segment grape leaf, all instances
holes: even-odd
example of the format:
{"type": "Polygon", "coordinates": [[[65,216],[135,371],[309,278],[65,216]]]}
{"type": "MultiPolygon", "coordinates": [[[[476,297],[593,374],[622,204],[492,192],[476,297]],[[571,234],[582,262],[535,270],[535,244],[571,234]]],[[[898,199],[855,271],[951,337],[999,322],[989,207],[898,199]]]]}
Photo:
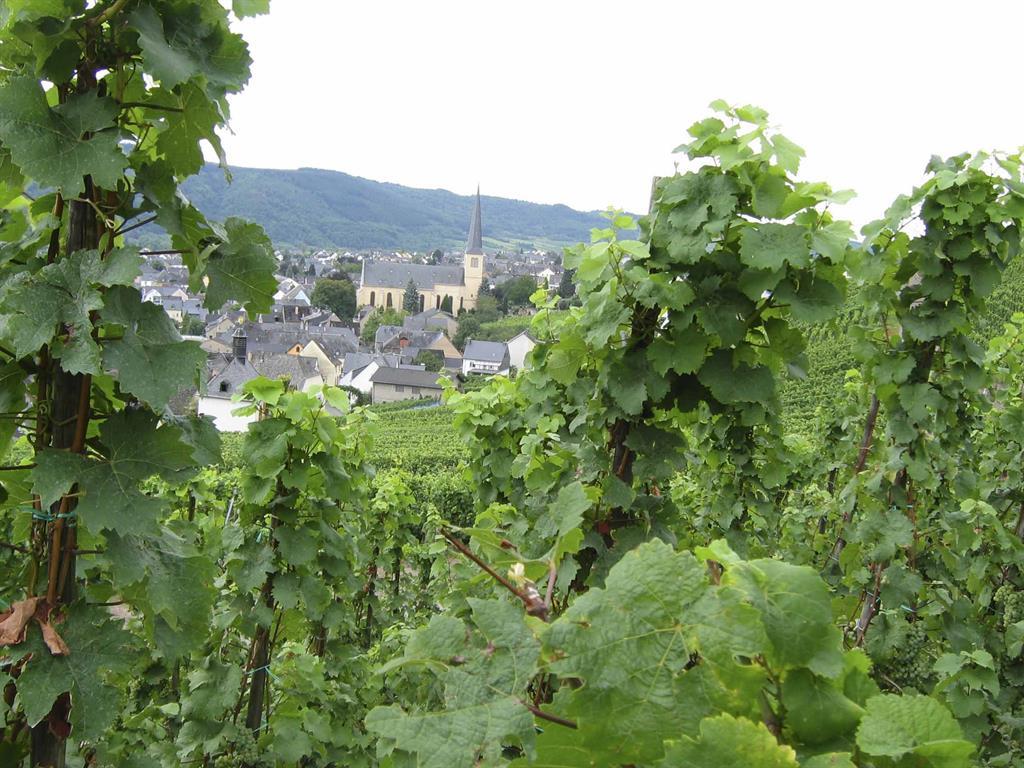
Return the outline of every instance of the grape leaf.
{"type": "Polygon", "coordinates": [[[211,309],[218,309],[231,299],[243,302],[250,315],[268,311],[272,305],[273,297],[277,290],[277,281],[273,275],[276,265],[270,241],[259,225],[233,217],[226,220],[223,226],[214,228],[223,241],[209,257],[206,265],[206,273],[209,278],[204,305],[211,309]]]}
{"type": "Polygon", "coordinates": [[[534,674],[539,656],[539,644],[526,626],[521,608],[505,601],[469,599],[474,621],[486,645],[468,639],[464,629],[458,655],[448,655],[456,642],[451,621],[432,622],[417,633],[417,642],[407,647],[404,662],[428,663],[434,668],[443,670],[445,710],[432,712],[406,712],[396,705],[375,708],[365,717],[366,728],[379,736],[379,750],[383,755],[396,749],[416,755],[415,764],[424,768],[473,768],[481,755],[492,759],[499,754],[503,743],[516,742],[530,746],[534,735],[533,717],[523,703],[526,686],[534,674]],[[410,653],[427,653],[426,658],[414,659],[410,653]]]}
{"type": "Polygon", "coordinates": [[[99,458],[90,458],[62,451],[50,450],[37,453],[37,465],[32,474],[35,492],[40,494],[45,508],[77,482],[79,487],[77,514],[81,521],[90,531],[111,530],[123,534],[145,534],[155,532],[158,519],[168,503],[165,497],[147,495],[142,489],[142,481],[156,475],[167,481],[185,480],[194,468],[191,446],[182,440],[180,429],[170,424],[159,425],[156,415],[143,411],[122,411],[105,420],[99,430],[99,458]]]}
{"type": "Polygon", "coordinates": [[[38,633],[32,633],[25,650],[31,651],[32,657],[22,672],[18,682],[18,694],[30,725],[35,725],[47,715],[58,696],[66,691],[71,694],[71,721],[75,739],[94,740],[118,717],[120,694],[117,687],[106,681],[106,674],[127,669],[133,664],[135,652],[130,634],[102,609],[90,608],[78,602],[67,610],[65,620],[56,627],[70,648],[70,655],[53,657],[45,647],[38,633]]]}
{"type": "Polygon", "coordinates": [[[159,307],[151,303],[142,301],[136,289],[116,285],[108,291],[104,298],[105,305],[99,316],[103,323],[121,326],[124,330],[123,338],[104,341],[102,356],[104,367],[115,376],[123,389],[146,402],[155,409],[162,409],[170,399],[196,381],[206,359],[206,354],[196,342],[183,341],[169,316],[159,307]]]}
{"type": "Polygon", "coordinates": [[[64,369],[71,373],[100,373],[100,351],[92,336],[90,313],[103,307],[103,299],[98,286],[129,285],[138,273],[141,260],[134,252],[127,250],[114,251],[104,260],[96,249],[76,252],[33,273],[21,272],[9,280],[0,293],[0,337],[7,339],[18,357],[31,355],[53,340],[59,324],[68,328],[67,336],[54,344],[54,355],[60,357],[64,369]]]}
{"type": "Polygon", "coordinates": [[[751,366],[745,363],[732,364],[732,350],[720,350],[704,363],[698,374],[699,381],[707,387],[719,402],[729,404],[747,402],[766,402],[774,395],[775,382],[770,370],[763,366],[751,366]]]}
{"type": "Polygon", "coordinates": [[[796,754],[792,748],[779,744],[774,737],[763,724],[725,714],[702,720],[700,727],[700,735],[697,739],[686,738],[676,743],[668,752],[664,761],[658,765],[662,768],[798,768],[796,754]]]}
{"type": "Polygon", "coordinates": [[[151,5],[143,4],[130,14],[128,21],[138,32],[146,68],[165,88],[172,88],[188,80],[201,76],[208,84],[218,86],[217,91],[238,91],[248,80],[251,61],[246,44],[239,35],[229,32],[224,21],[210,23],[211,19],[202,19],[203,7],[197,4],[178,5],[173,14],[160,15],[151,5]]]}
{"type": "Polygon", "coordinates": [[[107,532],[103,559],[110,564],[113,584],[129,603],[142,608],[148,618],[160,614],[170,630],[181,636],[186,646],[197,647],[208,634],[215,594],[211,587],[218,572],[215,563],[200,553],[194,544],[165,526],[156,537],[148,538],[133,535],[121,536],[111,531],[107,532]]]}
{"type": "Polygon", "coordinates": [[[948,710],[936,699],[919,695],[885,695],[874,696],[866,702],[865,714],[857,731],[857,746],[868,755],[897,759],[913,755],[912,765],[939,768],[966,768],[972,764],[973,745],[964,739],[961,728],[948,710]]]}
{"type": "Polygon", "coordinates": [[[764,270],[776,270],[788,263],[795,267],[804,267],[808,265],[810,252],[805,228],[795,224],[762,223],[755,226],[745,227],[740,238],[740,258],[745,265],[764,270]]]}
{"type": "Polygon", "coordinates": [[[94,91],[70,96],[66,103],[50,108],[38,81],[30,77],[15,77],[0,86],[0,140],[9,150],[14,161],[25,174],[43,186],[60,188],[66,197],[73,197],[84,189],[84,176],[89,175],[99,187],[115,188],[128,161],[118,144],[118,134],[113,129],[119,108],[111,99],[98,96],[94,91]]]}

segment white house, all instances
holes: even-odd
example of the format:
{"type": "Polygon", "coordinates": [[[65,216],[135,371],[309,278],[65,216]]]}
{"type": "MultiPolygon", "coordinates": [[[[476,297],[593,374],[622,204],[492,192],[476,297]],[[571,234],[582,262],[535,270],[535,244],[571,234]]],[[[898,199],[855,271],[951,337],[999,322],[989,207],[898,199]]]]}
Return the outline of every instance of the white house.
{"type": "Polygon", "coordinates": [[[537,345],[536,341],[528,332],[524,330],[505,343],[508,349],[510,365],[517,369],[523,369],[527,354],[537,345]]]}
{"type": "Polygon", "coordinates": [[[488,341],[470,340],[466,343],[462,364],[462,371],[463,375],[476,374],[499,375],[508,375],[511,367],[509,349],[505,343],[488,341]]]}

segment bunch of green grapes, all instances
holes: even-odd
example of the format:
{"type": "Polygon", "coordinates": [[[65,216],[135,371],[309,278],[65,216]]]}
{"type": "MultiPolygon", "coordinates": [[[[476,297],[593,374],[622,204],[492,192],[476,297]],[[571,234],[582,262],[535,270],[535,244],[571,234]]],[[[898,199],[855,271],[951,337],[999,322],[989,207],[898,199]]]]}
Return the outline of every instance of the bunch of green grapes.
{"type": "Polygon", "coordinates": [[[1018,590],[1013,584],[1004,584],[995,592],[994,599],[996,603],[1001,605],[1003,611],[1002,620],[1004,628],[1023,620],[1024,620],[1024,591],[1018,590]]]}
{"type": "Polygon", "coordinates": [[[240,768],[240,766],[260,766],[264,764],[261,759],[260,752],[253,734],[247,730],[243,730],[227,751],[215,757],[211,764],[211,768],[240,768]]]}
{"type": "Polygon", "coordinates": [[[929,641],[922,622],[918,621],[909,624],[899,643],[895,647],[891,656],[882,669],[883,674],[903,689],[910,687],[923,691],[928,690],[927,681],[931,675],[934,662],[929,646],[929,641]]]}

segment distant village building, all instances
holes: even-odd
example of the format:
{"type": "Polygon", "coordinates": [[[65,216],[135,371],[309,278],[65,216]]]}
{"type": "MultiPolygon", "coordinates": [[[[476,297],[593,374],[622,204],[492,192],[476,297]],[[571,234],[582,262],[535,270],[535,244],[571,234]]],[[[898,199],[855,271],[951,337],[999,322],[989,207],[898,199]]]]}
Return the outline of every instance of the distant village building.
{"type": "Polygon", "coordinates": [[[537,344],[536,340],[528,332],[524,330],[515,336],[506,343],[509,355],[510,365],[518,370],[524,367],[526,356],[537,344]]]}
{"type": "Polygon", "coordinates": [[[502,342],[498,342],[475,340],[469,340],[466,345],[462,362],[462,373],[466,375],[475,374],[498,375],[509,375],[511,364],[508,346],[502,342]]]}
{"type": "Polygon", "coordinates": [[[411,280],[419,291],[419,310],[439,309],[451,298],[451,311],[455,313],[476,308],[479,292],[483,279],[485,257],[482,244],[481,203],[478,189],[472,215],[463,266],[413,264],[364,260],[357,295],[357,304],[361,306],[402,308],[405,290],[411,280]]]}
{"type": "Polygon", "coordinates": [[[372,390],[371,400],[373,404],[403,400],[428,398],[432,400],[440,400],[443,390],[439,382],[440,374],[423,370],[415,370],[408,368],[397,368],[381,367],[371,376],[372,390]]]}
{"type": "Polygon", "coordinates": [[[252,353],[248,348],[248,337],[244,327],[240,326],[231,334],[232,350],[229,359],[207,383],[205,391],[200,394],[197,407],[198,414],[212,416],[216,429],[226,432],[238,432],[247,430],[248,424],[256,420],[256,413],[245,416],[233,414],[241,406],[232,399],[247,382],[260,376],[272,379],[286,378],[290,388],[305,391],[317,384],[325,382],[318,370],[316,360],[292,354],[262,351],[252,353]]]}

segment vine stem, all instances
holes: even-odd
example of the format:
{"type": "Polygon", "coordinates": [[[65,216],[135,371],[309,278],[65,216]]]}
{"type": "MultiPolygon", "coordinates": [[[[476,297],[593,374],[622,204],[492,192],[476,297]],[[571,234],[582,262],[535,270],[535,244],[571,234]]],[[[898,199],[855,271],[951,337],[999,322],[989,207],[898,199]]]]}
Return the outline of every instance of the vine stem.
{"type": "Polygon", "coordinates": [[[545,712],[538,707],[530,703],[520,701],[534,716],[540,719],[566,727],[573,729],[578,729],[577,723],[571,720],[545,712]]]}
{"type": "Polygon", "coordinates": [[[528,613],[539,617],[546,621],[548,614],[548,608],[543,601],[518,588],[498,573],[488,564],[471,551],[465,544],[447,530],[441,528],[441,534],[461,553],[494,579],[523,603],[528,613]]]}
{"type": "MultiPolygon", "coordinates": [[[[858,456],[853,469],[853,476],[860,474],[864,469],[873,441],[873,435],[876,424],[880,404],[877,394],[872,394],[870,405],[861,442],[858,451],[858,456]]],[[[843,533],[846,525],[851,522],[853,515],[853,507],[843,514],[840,531],[829,556],[825,563],[826,567],[829,561],[838,561],[846,543],[843,533]]]]}

